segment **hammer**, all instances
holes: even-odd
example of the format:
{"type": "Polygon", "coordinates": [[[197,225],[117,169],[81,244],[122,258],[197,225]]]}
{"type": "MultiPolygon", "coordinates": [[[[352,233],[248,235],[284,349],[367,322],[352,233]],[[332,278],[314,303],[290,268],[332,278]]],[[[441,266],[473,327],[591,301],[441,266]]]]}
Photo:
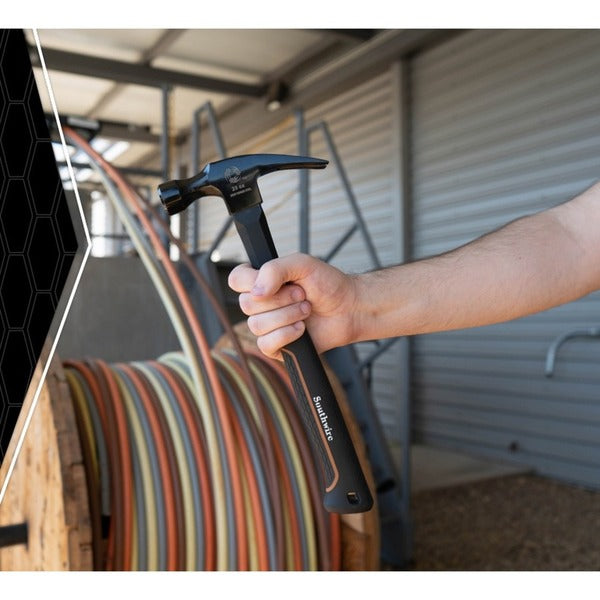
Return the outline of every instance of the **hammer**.
{"type": "MultiPolygon", "coordinates": [[[[373,506],[373,500],[336,398],[320,358],[306,329],[302,336],[282,349],[283,358],[293,386],[304,425],[320,463],[324,506],[328,511],[338,513],[355,513],[368,511],[373,506]]],[[[318,158],[273,154],[258,154],[233,157],[207,164],[201,172],[191,178],[166,182],[158,186],[159,196],[168,213],[173,215],[183,210],[196,200],[205,196],[220,196],[225,202],[253,267],[257,269],[278,256],[262,207],[262,199],[257,180],[262,175],[285,169],[324,168],[329,162],[318,158]]]]}

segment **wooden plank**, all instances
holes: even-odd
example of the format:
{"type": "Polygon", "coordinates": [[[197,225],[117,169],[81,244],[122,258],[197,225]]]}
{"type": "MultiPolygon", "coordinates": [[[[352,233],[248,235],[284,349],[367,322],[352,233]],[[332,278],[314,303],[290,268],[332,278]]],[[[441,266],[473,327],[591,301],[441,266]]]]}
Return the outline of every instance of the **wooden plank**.
{"type": "MultiPolygon", "coordinates": [[[[0,509],[0,526],[27,522],[29,530],[28,544],[0,549],[0,570],[92,570],[91,529],[84,469],[73,409],[60,364],[55,357],[36,405],[0,509]]],[[[32,398],[27,398],[15,431],[22,431],[28,410],[32,404],[32,398]]],[[[0,471],[0,480],[4,481],[9,466],[6,460],[0,471]]],[[[17,436],[13,436],[9,449],[10,457],[14,454],[17,436]]],[[[40,374],[37,370],[34,379],[39,382],[40,374]]]]}

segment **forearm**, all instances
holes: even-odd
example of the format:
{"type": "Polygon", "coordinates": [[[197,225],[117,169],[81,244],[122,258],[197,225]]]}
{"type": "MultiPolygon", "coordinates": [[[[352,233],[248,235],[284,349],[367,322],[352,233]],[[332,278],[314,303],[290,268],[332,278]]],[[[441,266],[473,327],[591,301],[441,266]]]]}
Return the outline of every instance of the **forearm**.
{"type": "Polygon", "coordinates": [[[359,276],[356,280],[359,302],[357,313],[363,315],[357,327],[356,339],[370,339],[480,326],[513,319],[546,309],[579,298],[600,286],[600,240],[596,230],[600,230],[600,219],[591,224],[588,219],[599,216],[600,186],[595,186],[579,198],[562,206],[518,220],[465,246],[439,256],[392,268],[359,276]],[[588,210],[578,210],[587,202],[588,210]]]}

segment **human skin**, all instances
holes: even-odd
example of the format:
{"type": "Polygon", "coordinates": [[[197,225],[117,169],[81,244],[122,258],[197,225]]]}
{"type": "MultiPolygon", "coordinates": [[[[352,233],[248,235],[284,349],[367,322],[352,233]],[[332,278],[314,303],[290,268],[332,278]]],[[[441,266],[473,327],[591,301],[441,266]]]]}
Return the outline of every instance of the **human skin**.
{"type": "Polygon", "coordinates": [[[315,258],[302,254],[295,254],[269,261],[257,271],[246,264],[237,266],[229,275],[229,285],[239,296],[240,307],[248,317],[248,327],[257,337],[258,346],[266,356],[279,358],[281,348],[299,337],[307,326],[318,352],[354,342],[480,326],[514,319],[572,301],[600,288],[600,182],[571,200],[555,207],[516,220],[499,229],[447,253],[413,262],[361,274],[347,274],[315,258]]]}

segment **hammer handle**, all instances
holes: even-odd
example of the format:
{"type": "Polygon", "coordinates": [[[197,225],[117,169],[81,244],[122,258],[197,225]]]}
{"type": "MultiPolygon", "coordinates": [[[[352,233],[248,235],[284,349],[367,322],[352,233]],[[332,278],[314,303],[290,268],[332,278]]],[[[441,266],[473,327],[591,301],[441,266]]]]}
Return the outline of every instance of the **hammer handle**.
{"type": "MultiPolygon", "coordinates": [[[[282,349],[285,366],[290,376],[299,409],[304,425],[320,463],[324,494],[324,506],[328,511],[338,513],[350,513],[365,512],[373,506],[373,500],[340,408],[322,362],[307,331],[301,337],[282,349]]],[[[261,206],[255,206],[234,215],[234,222],[253,267],[259,269],[265,262],[278,257],[261,206]]]]}
{"type": "Polygon", "coordinates": [[[352,441],[331,385],[319,356],[307,331],[301,337],[282,349],[282,355],[293,385],[304,424],[320,462],[324,486],[324,506],[329,512],[341,513],[364,512],[372,507],[373,501],[352,441]]]}

